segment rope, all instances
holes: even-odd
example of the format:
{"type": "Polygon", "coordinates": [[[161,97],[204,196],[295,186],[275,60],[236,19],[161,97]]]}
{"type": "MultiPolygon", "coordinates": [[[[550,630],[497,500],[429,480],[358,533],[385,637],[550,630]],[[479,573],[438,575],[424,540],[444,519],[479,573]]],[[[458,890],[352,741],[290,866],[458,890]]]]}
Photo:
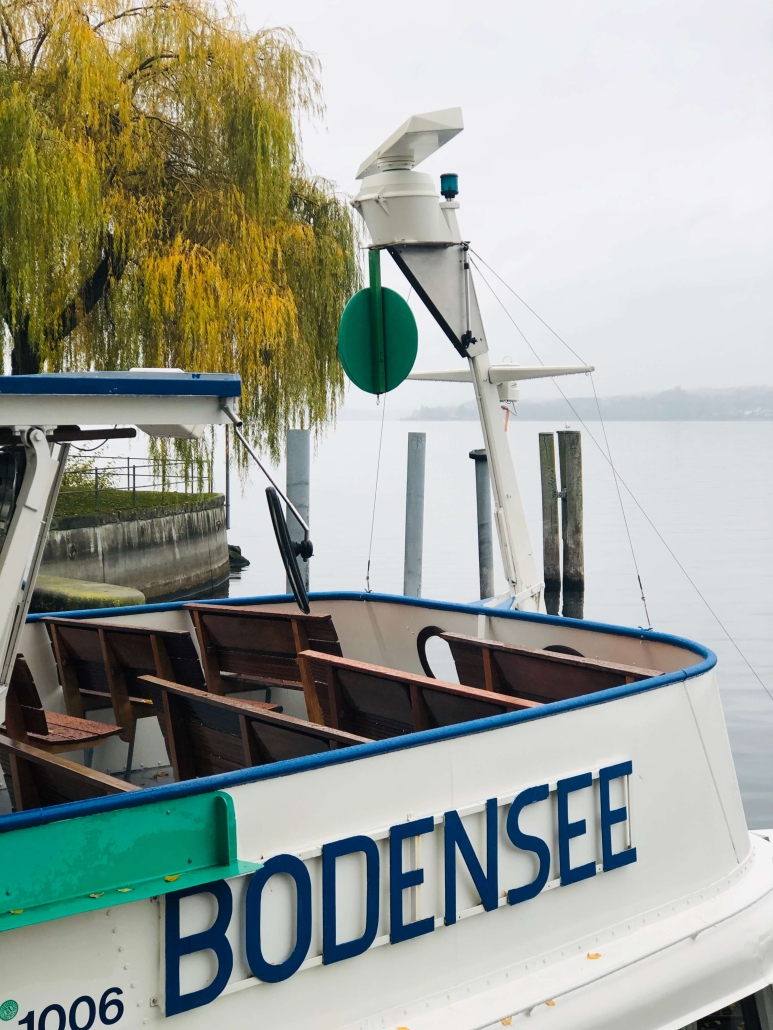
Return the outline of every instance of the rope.
{"type": "MultiPolygon", "coordinates": [[[[604,459],[610,465],[617,481],[621,484],[718,625],[758,683],[772,701],[773,696],[738,644],[687,571],[623,478],[616,469],[603,449],[554,378],[553,383],[604,459]]],[[[476,254],[479,259],[539,320],[582,364],[586,363],[569,344],[530,307],[480,256],[476,254]]],[[[477,271],[539,362],[544,363],[524,335],[477,265],[477,271]]],[[[594,395],[598,409],[598,399],[591,374],[594,395]]],[[[642,588],[642,600],[646,611],[646,602],[642,588]]],[[[599,416],[602,426],[604,426],[599,407],[599,416]]]]}
{"type": "Polygon", "coordinates": [[[77,451],[81,453],[90,453],[98,450],[107,443],[107,437],[104,440],[92,447],[79,447],[72,443],[71,442],[71,447],[77,451]]]}
{"type": "MultiPolygon", "coordinates": [[[[94,446],[90,447],[79,447],[73,443],[69,444],[72,448],[82,453],[90,453],[98,450],[108,442],[108,438],[106,438],[99,443],[94,446]]],[[[117,424],[112,427],[117,429],[117,424]]]]}
{"type": "Polygon", "coordinates": [[[377,500],[382,449],[384,425],[386,405],[386,393],[383,398],[382,415],[379,440],[376,475],[374,490],[373,504],[371,526],[366,575],[366,592],[372,592],[370,585],[370,573],[375,520],[377,500]]]}
{"type": "MultiPolygon", "coordinates": [[[[635,571],[648,628],[652,628],[638,563],[634,547],[631,533],[620,490],[617,471],[613,462],[605,425],[601,413],[594,382],[591,373],[591,381],[607,450],[605,457],[612,470],[617,494],[621,512],[635,571]]],[[[545,364],[491,285],[475,261],[471,259],[477,272],[540,364],[545,364]]],[[[556,381],[554,377],[550,377],[561,395],[575,414],[577,413],[556,381]]],[[[571,351],[583,364],[587,364],[575,351],[566,344],[571,351]]],[[[590,434],[595,444],[599,446],[596,440],[590,434]]],[[[581,424],[587,429],[584,422],[580,419],[581,424]]],[[[501,277],[494,273],[502,282],[501,277]]],[[[487,263],[483,262],[492,271],[487,263]]]]}
{"type": "MultiPolygon", "coordinates": [[[[640,572],[627,516],[621,495],[617,469],[612,458],[611,449],[600,407],[592,373],[589,374],[607,452],[605,457],[612,471],[619,504],[639,588],[640,597],[644,610],[648,628],[652,627],[640,572]]],[[[588,363],[545,322],[491,267],[483,258],[476,254],[479,260],[530,310],[583,365],[588,363]]],[[[476,265],[476,269],[485,283],[531,350],[540,364],[544,363],[484,276],[480,268],[476,265]]],[[[577,413],[555,379],[550,377],[561,395],[578,418],[577,413]]],[[[581,424],[587,429],[584,422],[580,419],[581,424]]],[[[594,438],[594,443],[598,444],[594,438]]]]}
{"type": "Polygon", "coordinates": [[[627,517],[624,506],[620,489],[620,478],[613,461],[605,424],[601,414],[600,407],[592,372],[590,375],[591,384],[607,451],[608,461],[612,470],[619,503],[639,586],[640,594],[646,617],[648,628],[651,630],[652,626],[640,573],[627,517]]]}
{"type": "MultiPolygon", "coordinates": [[[[369,546],[366,574],[366,592],[372,592],[370,585],[370,574],[376,510],[379,481],[380,466],[382,450],[384,425],[386,406],[386,393],[383,397],[382,417],[380,431],[375,484],[369,546]]],[[[411,284],[407,297],[407,301],[409,301],[413,287],[411,284]]]]}

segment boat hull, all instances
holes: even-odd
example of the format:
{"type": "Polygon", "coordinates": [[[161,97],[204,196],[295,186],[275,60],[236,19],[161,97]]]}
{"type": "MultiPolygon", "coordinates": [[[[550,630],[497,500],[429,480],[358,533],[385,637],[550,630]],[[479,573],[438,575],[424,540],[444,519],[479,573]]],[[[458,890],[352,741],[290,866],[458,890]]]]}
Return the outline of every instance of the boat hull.
{"type": "MultiPolygon", "coordinates": [[[[120,1027],[149,1026],[172,1016],[181,1027],[388,1028],[469,1030],[542,1018],[556,1027],[679,1027],[769,983],[773,961],[773,845],[747,833],[710,652],[676,638],[483,609],[338,595],[314,601],[318,610],[333,611],[346,653],[397,664],[403,642],[432,620],[467,632],[485,617],[489,634],[527,638],[544,647],[558,636],[609,657],[667,670],[662,676],[568,701],[196,781],[98,802],[111,811],[193,793],[220,792],[232,801],[239,861],[255,871],[187,889],[184,871],[165,894],[130,902],[130,893],[106,895],[103,908],[0,933],[4,992],[37,1027],[56,1029],[60,1010],[73,1028],[86,1026],[92,999],[99,1027],[99,1002],[120,1027]]],[[[71,817],[88,818],[93,801],[68,807],[71,817]]],[[[6,832],[21,818],[34,823],[34,812],[0,820],[6,832]]],[[[168,605],[162,615],[176,619],[180,609],[168,605]]],[[[146,846],[164,849],[162,832],[146,846]]],[[[406,645],[402,668],[416,660],[406,645]]]]}

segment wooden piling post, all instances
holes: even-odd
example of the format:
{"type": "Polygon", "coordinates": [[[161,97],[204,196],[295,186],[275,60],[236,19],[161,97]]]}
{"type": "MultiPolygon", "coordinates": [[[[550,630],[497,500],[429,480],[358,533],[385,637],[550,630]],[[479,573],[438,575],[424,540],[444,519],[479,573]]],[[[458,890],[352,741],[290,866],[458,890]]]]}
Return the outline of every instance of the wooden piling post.
{"type": "Polygon", "coordinates": [[[585,580],[584,575],[583,512],[581,433],[577,431],[560,431],[558,435],[561,484],[563,555],[563,596],[562,615],[574,618],[583,618],[585,580]]]}
{"type": "MultiPolygon", "coordinates": [[[[286,493],[289,500],[294,504],[302,518],[309,524],[310,502],[310,431],[303,429],[289,429],[287,433],[286,460],[286,493]]],[[[296,542],[304,540],[304,531],[291,510],[287,509],[286,514],[288,528],[291,539],[296,542]]],[[[307,590],[309,589],[309,561],[298,557],[297,562],[307,590]]],[[[288,579],[287,584],[287,592],[292,594],[292,588],[288,579]]]]}
{"type": "Polygon", "coordinates": [[[483,600],[491,597],[495,594],[493,557],[493,534],[492,530],[490,480],[486,449],[477,449],[470,452],[469,457],[475,461],[478,538],[479,576],[480,596],[483,600]]]}
{"type": "Polygon", "coordinates": [[[225,465],[224,469],[225,485],[225,527],[227,531],[231,529],[230,521],[230,426],[226,424],[224,427],[225,445],[225,465]]]}
{"type": "Polygon", "coordinates": [[[404,566],[404,596],[421,597],[423,557],[423,539],[426,437],[426,433],[408,433],[406,504],[404,566]]]}
{"type": "Polygon", "coordinates": [[[543,539],[543,564],[545,588],[545,603],[548,614],[559,615],[561,584],[558,501],[554,433],[539,433],[539,449],[542,497],[543,539]]]}

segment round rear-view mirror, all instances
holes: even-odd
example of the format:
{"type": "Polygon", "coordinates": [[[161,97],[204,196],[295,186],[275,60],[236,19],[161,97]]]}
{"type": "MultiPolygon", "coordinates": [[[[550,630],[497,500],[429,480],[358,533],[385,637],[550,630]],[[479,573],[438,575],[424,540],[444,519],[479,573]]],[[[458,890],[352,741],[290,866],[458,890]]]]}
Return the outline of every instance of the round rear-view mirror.
{"type": "Polygon", "coordinates": [[[311,613],[303,576],[297,562],[298,554],[306,561],[313,555],[313,545],[309,539],[298,542],[292,540],[279,496],[275,488],[271,486],[266,489],[266,493],[271,519],[280,553],[295,600],[299,608],[306,614],[311,613]]]}

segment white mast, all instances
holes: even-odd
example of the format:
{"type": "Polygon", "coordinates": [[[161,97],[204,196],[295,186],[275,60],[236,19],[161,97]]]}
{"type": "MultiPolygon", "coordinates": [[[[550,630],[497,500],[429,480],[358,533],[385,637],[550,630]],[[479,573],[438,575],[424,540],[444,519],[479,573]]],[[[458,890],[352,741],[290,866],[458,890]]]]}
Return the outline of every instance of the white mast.
{"type": "Polygon", "coordinates": [[[6,697],[16,658],[21,631],[27,616],[71,441],[98,438],[124,438],[136,435],[134,429],[118,429],[116,424],[138,424],[148,435],[190,438],[201,424],[226,424],[241,392],[240,377],[228,374],[202,374],[163,369],[135,370],[131,372],[67,373],[0,377],[0,487],[8,514],[5,526],[0,520],[0,723],[4,718],[6,697]],[[114,425],[114,429],[84,430],[80,427],[114,425]]]}
{"type": "Polygon", "coordinates": [[[468,361],[468,369],[415,373],[409,378],[472,382],[490,468],[496,523],[502,559],[513,606],[526,611],[545,611],[543,595],[544,585],[535,560],[519,486],[500,411],[502,401],[510,399],[512,384],[519,380],[592,371],[592,366],[528,367],[491,364],[468,257],[469,243],[463,240],[457,223],[456,176],[447,176],[442,202],[431,177],[413,168],[464,129],[460,107],[413,116],[361,164],[357,177],[364,183],[352,203],[365,220],[372,239],[372,248],[387,249],[459,354],[468,361]]]}

